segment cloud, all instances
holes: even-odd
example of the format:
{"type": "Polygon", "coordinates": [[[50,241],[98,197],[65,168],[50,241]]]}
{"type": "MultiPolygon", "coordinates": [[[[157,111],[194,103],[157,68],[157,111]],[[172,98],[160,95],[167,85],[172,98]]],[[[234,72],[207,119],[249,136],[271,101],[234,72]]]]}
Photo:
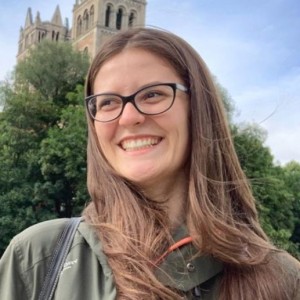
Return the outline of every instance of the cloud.
{"type": "Polygon", "coordinates": [[[300,162],[299,146],[300,134],[300,125],[292,127],[282,126],[277,129],[273,129],[266,142],[266,143],[270,148],[275,158],[275,161],[278,161],[281,165],[293,160],[300,162]]]}
{"type": "Polygon", "coordinates": [[[235,94],[234,98],[238,103],[244,115],[243,118],[250,119],[259,123],[263,123],[277,119],[287,120],[287,114],[289,115],[289,119],[292,120],[294,116],[298,118],[300,107],[300,69],[298,73],[294,71],[284,76],[279,77],[269,84],[264,83],[263,85],[250,86],[240,93],[235,94]]]}
{"type": "Polygon", "coordinates": [[[300,107],[300,72],[294,70],[287,75],[279,78],[270,85],[256,86],[249,87],[247,90],[234,97],[241,113],[236,117],[237,121],[242,121],[246,120],[260,124],[268,133],[266,144],[271,148],[276,160],[285,163],[291,160],[300,161],[300,147],[298,143],[300,140],[300,123],[299,119],[300,107]]]}

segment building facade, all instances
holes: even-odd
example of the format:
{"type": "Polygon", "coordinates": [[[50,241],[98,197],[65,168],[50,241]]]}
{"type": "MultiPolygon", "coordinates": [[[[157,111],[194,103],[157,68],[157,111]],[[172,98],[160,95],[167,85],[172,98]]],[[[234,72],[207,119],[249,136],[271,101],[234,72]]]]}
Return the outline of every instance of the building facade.
{"type": "Polygon", "coordinates": [[[137,26],[145,26],[146,0],[76,0],[73,7],[72,28],[69,28],[68,19],[64,24],[59,7],[57,5],[51,21],[42,21],[39,12],[37,12],[34,22],[33,19],[31,8],[28,9],[25,21],[25,26],[20,29],[19,45],[17,57],[17,61],[22,60],[27,54],[29,49],[44,39],[54,41],[60,41],[71,42],[77,50],[85,51],[92,57],[94,57],[98,49],[105,39],[118,31],[137,26]]]}
{"type": "Polygon", "coordinates": [[[93,58],[102,42],[107,38],[119,30],[127,29],[127,28],[135,26],[145,26],[145,15],[146,1],[136,0],[111,0],[107,1],[99,0],[77,0],[73,10],[72,39],[73,44],[76,49],[87,51],[93,58]]]}
{"type": "Polygon", "coordinates": [[[40,17],[40,13],[38,11],[34,20],[33,19],[31,8],[28,8],[25,21],[25,26],[20,28],[19,44],[17,57],[17,61],[22,60],[27,54],[29,49],[44,39],[55,41],[69,41],[71,37],[71,33],[68,28],[68,24],[63,24],[59,6],[57,6],[53,15],[51,21],[42,21],[40,17]]]}

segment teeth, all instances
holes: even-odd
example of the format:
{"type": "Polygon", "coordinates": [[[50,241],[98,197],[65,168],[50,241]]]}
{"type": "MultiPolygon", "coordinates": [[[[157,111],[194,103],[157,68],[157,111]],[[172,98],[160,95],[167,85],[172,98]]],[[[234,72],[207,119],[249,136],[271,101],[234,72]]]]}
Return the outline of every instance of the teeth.
{"type": "Polygon", "coordinates": [[[153,146],[154,145],[158,144],[159,140],[159,138],[151,137],[153,138],[148,138],[129,140],[123,141],[121,144],[122,148],[127,151],[138,150],[144,148],[148,148],[153,146]]]}

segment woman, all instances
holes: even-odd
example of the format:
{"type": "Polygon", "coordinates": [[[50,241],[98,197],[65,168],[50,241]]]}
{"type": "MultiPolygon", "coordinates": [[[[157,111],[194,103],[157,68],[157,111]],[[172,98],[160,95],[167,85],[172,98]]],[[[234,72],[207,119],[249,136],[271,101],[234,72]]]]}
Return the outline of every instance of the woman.
{"type": "MultiPolygon", "coordinates": [[[[114,98],[100,107],[99,118],[91,105],[92,116],[89,120],[89,168],[88,178],[89,190],[94,202],[84,211],[87,218],[96,228],[114,275],[119,295],[132,299],[140,297],[176,299],[176,291],[167,288],[153,276],[153,269],[160,267],[152,264],[172,243],[171,235],[181,226],[185,225],[200,256],[208,255],[223,263],[222,275],[216,275],[220,288],[219,299],[288,299],[285,293],[288,282],[278,281],[278,270],[281,266],[279,259],[285,260],[284,254],[278,254],[268,241],[257,220],[254,200],[235,153],[222,106],[206,66],[192,48],[179,38],[165,32],[147,29],[137,29],[114,37],[99,53],[92,64],[87,82],[87,95],[106,93],[129,95],[149,85],[172,82],[181,86],[175,90],[175,102],[168,110],[156,115],[143,114],[143,103],[136,98],[135,103],[139,110],[131,103],[124,106],[120,117],[114,108],[114,98]]],[[[154,102],[161,97],[154,88],[145,100],[154,102]]],[[[152,110],[145,105],[145,114],[152,110]]]]}
{"type": "MultiPolygon", "coordinates": [[[[87,78],[86,99],[89,136],[88,141],[88,188],[92,201],[83,212],[85,222],[80,225],[56,290],[55,299],[200,299],[268,300],[300,299],[300,263],[284,252],[277,250],[269,241],[259,224],[254,200],[246,178],[240,167],[233,145],[223,107],[209,72],[199,55],[184,41],[173,34],[158,30],[142,28],[118,33],[104,44],[93,61],[87,78]],[[69,264],[77,271],[68,271],[69,264]]],[[[45,274],[46,257],[50,257],[52,246],[48,246],[61,229],[62,221],[56,220],[34,226],[15,239],[5,255],[3,266],[10,262],[10,269],[16,268],[17,257],[24,264],[22,257],[32,257],[25,267],[19,267],[15,280],[26,287],[28,298],[40,289],[39,277],[45,274]],[[43,248],[49,255],[37,253],[36,248],[43,248]],[[55,232],[49,236],[48,231],[50,224],[55,232]]],[[[3,283],[8,285],[13,275],[4,275],[3,283]]]]}

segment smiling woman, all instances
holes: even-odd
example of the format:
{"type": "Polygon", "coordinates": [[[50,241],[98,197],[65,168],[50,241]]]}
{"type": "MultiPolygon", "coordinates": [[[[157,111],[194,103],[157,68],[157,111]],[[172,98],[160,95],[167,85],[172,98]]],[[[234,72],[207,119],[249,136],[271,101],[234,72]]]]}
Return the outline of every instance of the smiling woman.
{"type": "MultiPolygon", "coordinates": [[[[186,90],[181,79],[165,60],[145,50],[129,48],[114,56],[102,65],[95,79],[93,89],[95,94],[107,94],[110,90],[116,94],[129,95],[133,93],[128,99],[133,98],[133,103],[124,103],[124,106],[120,104],[118,114],[109,122],[94,122],[95,128],[100,146],[108,162],[118,174],[136,183],[142,188],[150,188],[149,193],[161,191],[161,201],[166,199],[167,195],[163,195],[167,185],[176,186],[180,191],[185,190],[181,184],[185,184],[183,168],[186,162],[186,158],[189,141],[188,126],[189,102],[187,93],[180,90],[186,90]]],[[[105,114],[100,112],[95,115],[96,120],[105,114]]],[[[148,195],[151,199],[154,195],[148,195]]],[[[116,111],[112,109],[109,113],[116,111]]],[[[117,106],[113,102],[112,106],[117,106]]]]}
{"type": "MultiPolygon", "coordinates": [[[[83,211],[84,221],[79,225],[66,261],[77,261],[59,277],[54,299],[120,299],[124,300],[161,299],[276,300],[297,300],[300,296],[300,263],[285,252],[275,248],[269,241],[259,223],[254,199],[235,152],[223,108],[211,76],[203,60],[184,40],[170,33],[158,30],[141,28],[118,33],[105,43],[91,64],[86,83],[86,101],[88,125],[88,175],[87,182],[91,201],[83,211]],[[69,290],[64,287],[73,285],[69,290]]],[[[56,221],[39,224],[17,236],[7,250],[0,264],[0,299],[23,299],[22,286],[26,291],[29,299],[34,299],[41,287],[40,278],[45,277],[47,262],[54,248],[53,244],[64,223],[56,221]],[[50,225],[52,230],[47,232],[50,225]]]]}

